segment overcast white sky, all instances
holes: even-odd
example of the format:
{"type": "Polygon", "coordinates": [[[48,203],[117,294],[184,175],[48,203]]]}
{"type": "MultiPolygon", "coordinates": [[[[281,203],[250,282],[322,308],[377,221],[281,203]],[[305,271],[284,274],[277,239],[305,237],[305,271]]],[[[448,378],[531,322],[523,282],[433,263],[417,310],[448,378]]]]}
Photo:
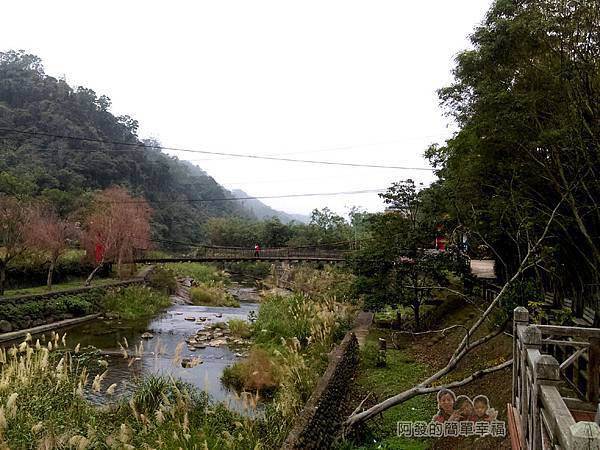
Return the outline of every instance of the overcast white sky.
{"type": "MultiPolygon", "coordinates": [[[[482,19],[492,0],[364,1],[339,0],[207,1],[22,1],[3,2],[0,50],[22,49],[42,57],[48,75],[65,77],[72,86],[82,85],[112,98],[114,115],[128,114],[140,122],[140,137],[155,137],[165,146],[257,155],[283,155],[292,158],[417,167],[428,167],[421,154],[431,142],[443,142],[453,131],[438,105],[436,90],[450,82],[454,55],[468,46],[467,36],[482,19]]],[[[179,158],[193,160],[226,188],[243,190],[254,196],[384,189],[394,181],[411,178],[426,184],[433,180],[431,173],[420,171],[339,167],[206,156],[179,152],[179,158]]],[[[303,213],[327,206],[342,214],[353,204],[374,211],[384,207],[375,193],[346,196],[262,200],[271,206],[288,212],[303,213]]]]}

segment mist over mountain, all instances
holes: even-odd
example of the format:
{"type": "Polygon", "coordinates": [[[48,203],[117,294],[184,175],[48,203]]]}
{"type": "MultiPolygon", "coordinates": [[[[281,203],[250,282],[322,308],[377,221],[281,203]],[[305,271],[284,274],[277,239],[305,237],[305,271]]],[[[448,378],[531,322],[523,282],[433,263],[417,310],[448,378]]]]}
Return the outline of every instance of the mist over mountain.
{"type": "Polygon", "coordinates": [[[93,191],[116,185],[124,186],[136,195],[144,195],[154,210],[152,221],[154,235],[156,239],[189,242],[201,242],[205,239],[203,225],[209,217],[227,217],[258,218],[275,216],[287,221],[294,220],[293,216],[273,210],[259,202],[240,202],[230,200],[233,195],[197,166],[162,153],[158,142],[140,139],[137,134],[138,122],[129,116],[112,115],[110,98],[83,87],[72,88],[65,81],[45,74],[42,62],[37,56],[19,52],[0,53],[0,193],[39,198],[51,204],[63,216],[76,216],[86,205],[93,191]]]}
{"type": "MultiPolygon", "coordinates": [[[[252,213],[260,220],[267,219],[275,217],[285,224],[289,223],[293,221],[301,223],[310,223],[310,216],[306,215],[288,213],[276,210],[266,205],[257,199],[247,199],[245,200],[240,200],[239,204],[252,213]]],[[[252,196],[242,190],[236,189],[231,191],[232,195],[237,198],[247,198],[252,196]]]]}

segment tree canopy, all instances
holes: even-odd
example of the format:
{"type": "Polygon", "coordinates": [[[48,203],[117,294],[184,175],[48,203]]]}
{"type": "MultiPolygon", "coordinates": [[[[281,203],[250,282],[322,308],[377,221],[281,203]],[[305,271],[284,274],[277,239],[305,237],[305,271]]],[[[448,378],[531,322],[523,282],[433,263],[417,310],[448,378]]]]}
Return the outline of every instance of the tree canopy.
{"type": "Polygon", "coordinates": [[[438,91],[441,101],[447,112],[460,125],[460,131],[442,147],[432,146],[426,154],[437,168],[441,181],[437,187],[448,197],[448,211],[454,223],[468,229],[473,240],[487,243],[494,249],[500,276],[508,278],[527,249],[529,235],[542,227],[557,205],[559,209],[552,227],[552,240],[547,243],[544,250],[555,261],[537,274],[549,284],[559,289],[582,292],[582,286],[596,283],[600,257],[597,233],[600,217],[597,201],[600,188],[597,172],[600,154],[600,4],[596,2],[564,2],[556,0],[496,0],[482,23],[471,36],[472,48],[457,55],[453,84],[438,91]]]}

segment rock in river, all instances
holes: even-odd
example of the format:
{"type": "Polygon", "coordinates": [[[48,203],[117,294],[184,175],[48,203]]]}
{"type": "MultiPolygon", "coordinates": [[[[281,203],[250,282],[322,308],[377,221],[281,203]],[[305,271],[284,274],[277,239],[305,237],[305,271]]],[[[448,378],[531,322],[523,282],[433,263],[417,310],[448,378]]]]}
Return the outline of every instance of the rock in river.
{"type": "Polygon", "coordinates": [[[141,335],[142,340],[143,339],[151,339],[155,336],[153,334],[149,332],[146,332],[141,335]]]}
{"type": "Polygon", "coordinates": [[[181,362],[182,367],[185,368],[192,368],[198,365],[203,363],[203,361],[199,358],[193,357],[195,358],[183,358],[181,362]]]}

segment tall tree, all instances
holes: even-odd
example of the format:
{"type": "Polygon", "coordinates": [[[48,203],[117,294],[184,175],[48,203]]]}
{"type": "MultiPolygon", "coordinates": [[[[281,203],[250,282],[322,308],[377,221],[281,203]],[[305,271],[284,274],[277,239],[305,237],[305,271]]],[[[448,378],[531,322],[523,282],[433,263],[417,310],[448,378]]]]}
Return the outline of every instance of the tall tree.
{"type": "Polygon", "coordinates": [[[56,214],[47,208],[38,206],[31,209],[28,214],[28,221],[25,227],[25,239],[27,247],[31,250],[41,251],[46,257],[49,263],[47,282],[47,288],[51,291],[53,279],[53,274],[58,260],[68,248],[68,240],[78,237],[78,230],[74,224],[60,219],[56,214]]]}
{"type": "Polygon", "coordinates": [[[421,328],[421,304],[430,297],[432,290],[446,285],[446,271],[455,267],[455,261],[451,255],[430,252],[433,231],[432,220],[424,214],[422,192],[418,191],[415,183],[411,180],[393,183],[386,193],[380,195],[390,207],[388,212],[370,216],[367,220],[369,235],[355,255],[353,260],[356,273],[359,275],[356,282],[357,291],[366,297],[366,307],[378,310],[388,305],[395,306],[402,305],[410,307],[414,313],[416,327],[421,328]]]}
{"type": "Polygon", "coordinates": [[[29,218],[26,206],[20,201],[15,198],[0,195],[0,296],[4,294],[6,275],[6,270],[10,262],[25,251],[27,247],[25,229],[28,222],[29,218]]]}
{"type": "Polygon", "coordinates": [[[149,248],[150,240],[150,220],[152,212],[145,199],[132,196],[126,189],[119,187],[111,187],[95,195],[93,212],[87,219],[85,235],[86,246],[89,255],[94,255],[98,256],[97,265],[86,281],[88,285],[95,274],[104,263],[109,261],[117,264],[117,272],[122,276],[122,267],[124,262],[129,261],[134,257],[135,250],[149,248]]]}
{"type": "Polygon", "coordinates": [[[460,131],[443,147],[433,147],[426,153],[437,167],[446,190],[451,196],[452,212],[456,219],[497,251],[496,258],[505,279],[514,272],[527,249],[527,233],[539,232],[557,203],[565,196],[565,200],[557,214],[553,226],[554,241],[546,243],[553,251],[560,269],[551,276],[567,284],[574,294],[583,292],[582,286],[597,283],[600,266],[600,245],[598,240],[600,181],[597,168],[600,162],[600,2],[567,2],[556,0],[497,0],[471,38],[473,48],[457,55],[454,84],[438,91],[443,104],[460,126],[460,131]]]}

